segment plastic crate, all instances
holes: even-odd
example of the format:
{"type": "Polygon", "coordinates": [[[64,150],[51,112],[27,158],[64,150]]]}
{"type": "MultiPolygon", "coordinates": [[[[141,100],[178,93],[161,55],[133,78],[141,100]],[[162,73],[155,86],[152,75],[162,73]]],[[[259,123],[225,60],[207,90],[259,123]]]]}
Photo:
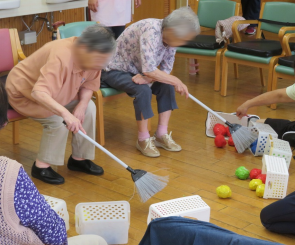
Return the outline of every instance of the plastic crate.
{"type": "Polygon", "coordinates": [[[130,224],[130,204],[126,201],[111,201],[109,202],[101,202],[81,203],[76,206],[75,211],[76,223],[75,221],[76,229],[77,234],[93,234],[98,235],[104,238],[108,244],[128,244],[128,232],[130,224]]]}
{"type": "MultiPolygon", "coordinates": [[[[235,113],[231,113],[215,112],[220,115],[229,122],[232,123],[236,123],[241,125],[247,127],[251,119],[255,119],[258,120],[259,118],[259,117],[255,115],[251,115],[248,117],[244,117],[241,119],[238,118],[235,113]]],[[[221,120],[212,114],[213,113],[208,112],[206,122],[206,136],[210,137],[215,138],[215,136],[213,130],[215,124],[219,123],[227,127],[221,120]]]]}
{"type": "Polygon", "coordinates": [[[200,196],[196,195],[175,199],[154,204],[151,205],[149,209],[149,213],[147,221],[148,225],[153,219],[162,217],[175,216],[186,216],[195,218],[199,220],[209,222],[210,218],[210,207],[204,202],[200,196]]]}
{"type": "Polygon", "coordinates": [[[289,142],[285,141],[280,139],[274,138],[270,135],[267,141],[266,146],[264,152],[264,154],[278,157],[283,158],[287,161],[286,162],[287,169],[289,169],[290,164],[292,157],[292,151],[289,142]]]}
{"type": "Polygon", "coordinates": [[[262,164],[262,174],[266,174],[266,178],[264,195],[263,198],[268,199],[268,198],[283,199],[286,195],[289,175],[285,159],[283,158],[276,157],[267,155],[263,155],[262,164]]]}
{"type": "Polygon", "coordinates": [[[68,232],[69,228],[69,214],[67,210],[67,206],[65,201],[61,199],[56,198],[44,195],[46,201],[51,207],[64,221],[66,226],[66,229],[68,232]]]}
{"type": "Polygon", "coordinates": [[[255,151],[250,147],[250,151],[255,155],[253,156],[262,156],[264,153],[264,151],[270,134],[272,137],[273,138],[278,138],[278,136],[276,132],[272,129],[270,125],[261,123],[251,122],[250,121],[250,126],[254,126],[251,129],[251,131],[258,135],[257,144],[255,151]]]}

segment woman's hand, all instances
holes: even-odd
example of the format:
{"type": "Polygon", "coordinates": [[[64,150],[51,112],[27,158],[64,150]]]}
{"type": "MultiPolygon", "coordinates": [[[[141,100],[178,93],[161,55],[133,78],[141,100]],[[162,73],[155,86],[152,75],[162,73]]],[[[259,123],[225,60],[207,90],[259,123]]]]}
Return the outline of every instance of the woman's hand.
{"type": "Polygon", "coordinates": [[[85,117],[85,113],[87,108],[87,104],[85,105],[81,103],[78,103],[76,107],[75,107],[73,111],[73,115],[78,119],[80,120],[81,124],[83,124],[85,117]]]}
{"type": "Polygon", "coordinates": [[[184,94],[187,99],[189,96],[189,94],[187,86],[179,80],[179,82],[178,82],[174,85],[175,89],[175,91],[182,95],[183,96],[184,94]]]}
{"type": "Polygon", "coordinates": [[[152,79],[145,76],[140,75],[142,74],[138,74],[134,76],[133,75],[132,80],[133,82],[140,85],[143,84],[148,84],[152,82],[153,81],[152,79]]]}
{"type": "Polygon", "coordinates": [[[67,129],[74,133],[77,133],[80,129],[85,135],[86,133],[86,132],[83,128],[80,119],[77,118],[72,114],[68,111],[63,117],[64,120],[66,124],[67,129]]]}
{"type": "Polygon", "coordinates": [[[245,116],[247,116],[247,112],[249,108],[246,104],[248,102],[243,103],[241,106],[239,106],[236,111],[236,116],[240,118],[240,119],[245,116]]]}
{"type": "Polygon", "coordinates": [[[96,12],[97,12],[98,4],[98,0],[88,0],[88,7],[91,11],[96,12]]]}

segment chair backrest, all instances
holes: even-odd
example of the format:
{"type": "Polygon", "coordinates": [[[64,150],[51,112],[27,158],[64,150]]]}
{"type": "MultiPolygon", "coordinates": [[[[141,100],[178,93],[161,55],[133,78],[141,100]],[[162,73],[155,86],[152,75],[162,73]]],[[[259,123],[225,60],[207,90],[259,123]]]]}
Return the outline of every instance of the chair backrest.
{"type": "MultiPolygon", "coordinates": [[[[261,19],[274,20],[272,21],[286,22],[295,23],[295,3],[283,2],[265,2],[267,3],[263,3],[260,16],[261,19]]],[[[260,28],[260,30],[263,30],[268,31],[274,33],[278,33],[281,27],[285,26],[283,25],[277,25],[265,23],[261,23],[260,28]]]]}
{"type": "Polygon", "coordinates": [[[217,21],[222,20],[235,16],[236,12],[237,3],[232,1],[225,1],[218,0],[220,1],[208,0],[200,0],[202,1],[198,1],[197,14],[199,18],[199,21],[201,26],[215,29],[217,21]]]}
{"type": "Polygon", "coordinates": [[[84,21],[82,22],[76,22],[67,24],[64,26],[59,27],[58,29],[60,36],[61,39],[67,38],[75,36],[79,37],[86,27],[93,25],[98,22],[92,21],[84,21]]]}
{"type": "Polygon", "coordinates": [[[15,39],[14,34],[12,37],[13,32],[9,29],[0,29],[0,72],[8,71],[12,69],[14,67],[15,63],[15,56],[16,52],[15,48],[15,39]]]}

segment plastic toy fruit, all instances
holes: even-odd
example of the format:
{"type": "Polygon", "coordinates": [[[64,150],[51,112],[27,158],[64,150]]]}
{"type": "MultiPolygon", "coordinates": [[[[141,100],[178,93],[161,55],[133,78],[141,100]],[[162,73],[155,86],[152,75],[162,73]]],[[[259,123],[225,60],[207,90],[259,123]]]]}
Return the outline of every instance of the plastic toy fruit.
{"type": "Polygon", "coordinates": [[[249,184],[249,188],[252,190],[256,190],[259,185],[263,184],[261,179],[252,179],[249,184]]]}
{"type": "Polygon", "coordinates": [[[217,136],[217,135],[221,135],[225,136],[227,132],[226,127],[223,125],[218,123],[216,124],[215,125],[213,129],[214,134],[217,136]]]}
{"type": "Polygon", "coordinates": [[[230,137],[228,140],[228,145],[231,146],[235,146],[235,145],[231,136],[230,137]]]}
{"type": "Polygon", "coordinates": [[[226,127],[226,136],[231,137],[231,133],[230,132],[229,127],[226,127]]]}
{"type": "Polygon", "coordinates": [[[250,179],[256,179],[257,176],[261,174],[261,169],[257,169],[255,168],[251,170],[250,173],[250,179]]]}
{"type": "Polygon", "coordinates": [[[259,197],[263,197],[265,188],[265,184],[260,184],[262,185],[257,186],[256,191],[256,195],[259,197]]]}
{"type": "Polygon", "coordinates": [[[266,174],[258,174],[260,175],[256,176],[256,179],[261,179],[263,183],[264,184],[265,184],[266,178],[266,174]]]}
{"type": "Polygon", "coordinates": [[[235,174],[239,179],[244,180],[248,178],[249,177],[249,173],[250,173],[248,169],[247,170],[244,166],[240,166],[240,167],[236,169],[235,174]]]}
{"type": "Polygon", "coordinates": [[[223,135],[217,135],[215,138],[215,142],[214,140],[216,147],[221,148],[225,146],[226,145],[226,141],[223,135]]]}
{"type": "Polygon", "coordinates": [[[220,185],[222,186],[217,187],[216,192],[219,198],[227,198],[231,197],[231,193],[232,194],[230,187],[229,189],[229,186],[225,185],[220,185]]]}

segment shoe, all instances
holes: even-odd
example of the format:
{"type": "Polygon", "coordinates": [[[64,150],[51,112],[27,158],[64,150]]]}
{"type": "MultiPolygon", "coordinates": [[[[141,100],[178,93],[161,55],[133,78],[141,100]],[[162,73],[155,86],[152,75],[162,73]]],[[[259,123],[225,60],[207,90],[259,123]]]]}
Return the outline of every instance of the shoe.
{"type": "Polygon", "coordinates": [[[148,157],[158,157],[160,156],[160,152],[158,150],[155,145],[155,137],[151,137],[143,141],[141,141],[137,140],[136,147],[142,154],[148,157]]]}
{"type": "Polygon", "coordinates": [[[166,134],[161,137],[160,138],[156,137],[156,132],[154,136],[156,138],[155,140],[155,144],[158,148],[159,147],[163,148],[168,151],[172,151],[177,152],[182,150],[181,146],[176,143],[172,138],[172,132],[171,130],[170,134],[166,134]]]}
{"type": "Polygon", "coordinates": [[[251,26],[247,27],[247,29],[245,30],[245,34],[248,35],[253,35],[257,32],[256,31],[255,27],[252,27],[251,26]]]}
{"type": "Polygon", "coordinates": [[[285,141],[289,142],[289,143],[291,147],[295,147],[295,131],[290,131],[285,133],[284,133],[282,137],[282,140],[286,140],[285,141]]]}
{"type": "Polygon", "coordinates": [[[68,164],[67,165],[68,169],[72,170],[73,171],[77,171],[82,172],[93,175],[102,175],[104,172],[103,168],[97,165],[90,160],[85,160],[79,161],[72,158],[72,156],[70,156],[68,160],[68,164]]]}
{"type": "Polygon", "coordinates": [[[65,182],[64,178],[56,172],[50,167],[46,168],[40,168],[36,167],[36,163],[35,161],[32,167],[31,172],[32,177],[36,178],[46,183],[53,184],[57,185],[62,184],[65,182]]]}

